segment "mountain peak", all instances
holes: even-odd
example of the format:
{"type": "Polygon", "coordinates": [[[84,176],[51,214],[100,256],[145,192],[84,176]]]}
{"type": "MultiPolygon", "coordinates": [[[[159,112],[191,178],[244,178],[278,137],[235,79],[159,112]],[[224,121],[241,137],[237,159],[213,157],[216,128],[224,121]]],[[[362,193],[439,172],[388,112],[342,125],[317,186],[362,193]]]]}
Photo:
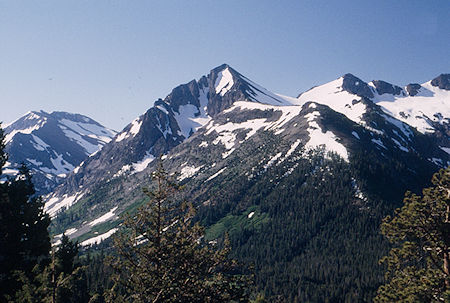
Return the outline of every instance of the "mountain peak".
{"type": "Polygon", "coordinates": [[[450,91],[450,74],[442,74],[432,80],[431,81],[431,85],[439,88],[442,89],[450,91]]]}
{"type": "Polygon", "coordinates": [[[370,83],[375,87],[376,90],[379,95],[387,94],[396,95],[400,95],[402,92],[402,88],[398,86],[391,84],[382,80],[374,80],[370,83]]]}
{"type": "Polygon", "coordinates": [[[361,97],[372,98],[374,97],[373,93],[368,84],[355,76],[349,73],[347,73],[341,78],[343,78],[342,89],[352,94],[353,94],[357,95],[361,97]]]}

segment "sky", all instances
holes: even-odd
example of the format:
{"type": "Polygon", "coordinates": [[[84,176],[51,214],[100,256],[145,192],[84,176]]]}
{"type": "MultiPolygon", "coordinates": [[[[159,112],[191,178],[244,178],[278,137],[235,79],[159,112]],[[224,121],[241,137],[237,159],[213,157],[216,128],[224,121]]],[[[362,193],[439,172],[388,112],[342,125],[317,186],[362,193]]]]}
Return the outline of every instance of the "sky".
{"type": "Polygon", "coordinates": [[[412,82],[423,83],[441,74],[450,72],[450,0],[347,1],[343,0],[288,1],[242,0],[213,1],[179,0],[152,1],[76,0],[42,0],[38,1],[0,0],[0,121],[11,122],[31,110],[62,111],[84,114],[112,129],[120,130],[152,106],[155,100],[166,97],[174,87],[207,74],[216,66],[227,63],[242,74],[271,91],[294,97],[313,86],[323,84],[350,72],[365,81],[380,79],[402,86],[412,82]]]}

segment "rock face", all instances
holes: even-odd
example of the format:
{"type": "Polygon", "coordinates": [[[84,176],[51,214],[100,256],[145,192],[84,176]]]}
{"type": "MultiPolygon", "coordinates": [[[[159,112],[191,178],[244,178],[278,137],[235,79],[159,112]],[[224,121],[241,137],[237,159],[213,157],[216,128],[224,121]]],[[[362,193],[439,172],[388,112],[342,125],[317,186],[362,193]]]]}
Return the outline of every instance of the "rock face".
{"type": "Polygon", "coordinates": [[[358,78],[351,74],[346,74],[343,76],[343,80],[342,89],[348,92],[356,95],[361,97],[372,98],[374,97],[373,93],[367,83],[358,78]]]}
{"type": "MultiPolygon", "coordinates": [[[[225,64],[213,69],[208,75],[174,88],[166,98],[157,100],[152,108],[125,127],[102,151],[91,156],[80,164],[68,178],[64,186],[55,190],[53,197],[62,201],[64,195],[69,196],[76,194],[81,198],[80,187],[85,194],[92,188],[109,179],[113,179],[123,174],[137,173],[145,169],[152,160],[167,153],[188,138],[200,128],[207,124],[212,118],[238,101],[249,101],[259,103],[283,105],[289,103],[286,99],[270,92],[240,74],[225,64]]],[[[47,205],[47,209],[50,213],[54,213],[60,209],[61,203],[54,202],[47,205]]]]}
{"type": "Polygon", "coordinates": [[[442,74],[440,75],[431,81],[431,85],[432,85],[441,89],[448,90],[450,90],[450,74],[442,74]]]}
{"type": "Polygon", "coordinates": [[[409,96],[413,96],[417,95],[419,90],[421,87],[421,85],[416,83],[411,83],[406,86],[406,90],[409,95],[409,96]]]}
{"type": "MultiPolygon", "coordinates": [[[[163,99],[158,99],[151,108],[128,125],[97,153],[93,154],[80,164],[68,178],[47,199],[46,210],[52,214],[75,203],[87,203],[91,208],[101,201],[109,201],[102,204],[105,210],[119,207],[117,213],[134,202],[126,197],[128,190],[139,188],[146,179],[158,157],[163,155],[173,162],[173,171],[182,170],[182,181],[202,172],[206,179],[211,178],[218,170],[221,162],[224,169],[239,151],[242,145],[264,141],[265,132],[273,132],[277,140],[285,141],[287,148],[283,153],[290,154],[289,147],[308,148],[322,146],[349,161],[356,150],[371,149],[383,157],[400,153],[406,159],[426,159],[420,161],[421,165],[444,166],[448,161],[447,147],[448,135],[448,111],[445,107],[439,112],[426,111],[422,104],[447,104],[440,101],[449,97],[428,83],[423,85],[425,92],[434,90],[432,94],[409,97],[398,87],[383,81],[376,81],[372,86],[350,74],[305,92],[297,98],[282,97],[263,88],[225,64],[213,69],[209,74],[176,87],[163,99]],[[121,194],[116,190],[125,190],[121,194]],[[206,172],[206,167],[212,168],[206,172]]],[[[83,221],[94,219],[87,213],[83,221]]],[[[258,157],[256,150],[248,157],[258,157]]]]}
{"type": "Polygon", "coordinates": [[[380,80],[375,80],[371,82],[374,84],[374,85],[378,94],[380,95],[384,94],[399,95],[402,93],[402,89],[400,87],[396,86],[384,81],[380,80]]]}
{"type": "Polygon", "coordinates": [[[62,179],[91,154],[99,150],[115,135],[115,131],[106,128],[95,121],[83,115],[60,112],[47,113],[43,111],[35,111],[26,114],[9,125],[5,128],[6,140],[6,151],[9,156],[6,172],[13,176],[21,162],[25,164],[32,170],[34,183],[39,194],[47,193],[60,183],[62,179]]]}

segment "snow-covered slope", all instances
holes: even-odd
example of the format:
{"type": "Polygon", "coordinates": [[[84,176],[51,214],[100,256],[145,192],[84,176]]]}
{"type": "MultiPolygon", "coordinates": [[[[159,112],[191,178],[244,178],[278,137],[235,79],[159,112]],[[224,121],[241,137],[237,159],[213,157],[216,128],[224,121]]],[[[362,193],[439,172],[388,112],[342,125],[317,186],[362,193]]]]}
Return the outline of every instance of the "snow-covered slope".
{"type": "Polygon", "coordinates": [[[85,116],[63,112],[47,113],[43,111],[28,112],[28,113],[11,123],[4,126],[5,134],[6,151],[9,157],[4,173],[11,175],[15,173],[22,162],[30,168],[34,176],[37,192],[41,194],[52,190],[62,179],[91,154],[101,149],[104,144],[108,143],[116,133],[85,116]]]}
{"type": "Polygon", "coordinates": [[[158,156],[166,153],[189,137],[199,129],[211,121],[215,115],[228,108],[238,101],[247,101],[260,104],[279,105],[290,105],[289,98],[274,94],[240,74],[229,66],[225,64],[212,70],[208,75],[176,87],[164,100],[160,99],[145,113],[134,120],[119,133],[100,152],[93,154],[76,168],[65,185],[58,189],[49,197],[46,207],[47,211],[54,214],[63,207],[67,207],[79,201],[80,197],[99,182],[116,178],[123,175],[134,174],[143,170],[158,156]]]}
{"type": "MultiPolygon", "coordinates": [[[[435,134],[443,131],[436,128],[434,133],[417,131],[415,123],[400,118],[407,105],[399,105],[398,115],[386,102],[392,97],[391,103],[402,102],[403,98],[413,97],[407,90],[381,81],[365,82],[350,74],[310,90],[295,98],[273,93],[245,77],[227,65],[222,65],[212,70],[208,75],[176,87],[166,98],[157,100],[148,111],[135,119],[98,152],[83,161],[53,193],[46,198],[46,211],[55,216],[63,207],[67,209],[76,203],[81,203],[86,216],[67,228],[78,228],[73,238],[93,231],[93,227],[86,223],[106,215],[113,209],[115,214],[119,214],[142,197],[138,194],[141,187],[147,185],[158,156],[163,155],[170,170],[179,172],[178,180],[182,182],[201,182],[209,184],[224,176],[233,179],[233,170],[244,169],[245,178],[263,174],[271,168],[307,155],[318,147],[327,152],[333,152],[349,163],[356,157],[369,153],[383,162],[394,158],[406,166],[412,161],[411,171],[431,170],[447,165],[450,159],[445,151],[449,139],[438,140],[435,134]]],[[[448,90],[434,87],[434,95],[428,98],[442,97],[445,104],[437,105],[425,113],[441,113],[441,126],[448,125],[448,90]]],[[[414,86],[419,91],[413,96],[421,99],[421,90],[414,86]]]]}
{"type": "Polygon", "coordinates": [[[404,90],[400,95],[384,94],[375,94],[373,101],[384,109],[388,114],[414,127],[422,133],[432,133],[436,131],[436,123],[441,125],[450,123],[450,91],[442,89],[431,84],[432,80],[422,84],[414,96],[408,94],[404,90]]]}
{"type": "Polygon", "coordinates": [[[334,110],[343,114],[351,120],[376,131],[377,125],[368,125],[365,119],[368,113],[368,109],[376,103],[385,114],[384,118],[388,121],[399,126],[403,133],[411,134],[413,128],[420,132],[434,137],[440,142],[443,150],[449,152],[450,142],[450,91],[445,85],[449,82],[450,74],[443,74],[423,84],[410,84],[402,88],[383,81],[378,80],[367,83],[348,73],[338,79],[312,89],[299,95],[295,104],[301,105],[308,101],[314,101],[328,106],[334,110]]]}

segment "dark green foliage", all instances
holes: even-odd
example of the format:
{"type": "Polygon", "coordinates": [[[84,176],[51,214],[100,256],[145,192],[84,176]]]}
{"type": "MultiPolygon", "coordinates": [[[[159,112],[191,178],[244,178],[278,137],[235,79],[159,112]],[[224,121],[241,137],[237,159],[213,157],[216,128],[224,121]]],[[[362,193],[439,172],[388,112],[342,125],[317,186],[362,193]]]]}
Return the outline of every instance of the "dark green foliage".
{"type": "Polygon", "coordinates": [[[407,191],[403,201],[405,206],[396,210],[394,216],[387,216],[383,221],[381,228],[383,234],[395,245],[381,261],[387,265],[386,277],[386,283],[379,288],[375,302],[437,302],[450,301],[450,168],[441,170],[432,177],[433,186],[423,190],[422,197],[407,191]]]}
{"type": "MultiPolygon", "coordinates": [[[[397,174],[406,174],[408,168],[402,166],[394,159],[386,165],[372,153],[355,152],[350,165],[334,156],[326,155],[320,150],[304,158],[293,157],[261,174],[255,173],[251,179],[247,175],[218,179],[211,191],[217,190],[210,200],[208,206],[199,208],[198,218],[209,226],[207,232],[208,238],[213,239],[220,230],[229,231],[233,250],[232,255],[243,262],[254,264],[257,285],[270,301],[283,300],[288,302],[370,302],[383,280],[383,272],[377,261],[388,251],[389,246],[379,233],[379,225],[383,217],[397,206],[395,199],[408,183],[414,187],[426,184],[425,180],[420,181],[418,177],[399,179],[397,174]],[[371,185],[382,180],[384,189],[371,185]],[[357,190],[363,190],[366,196],[357,196],[357,190]],[[248,219],[248,214],[253,211],[254,215],[248,219]]],[[[266,149],[273,151],[276,147],[267,146],[266,149]]],[[[422,170],[420,175],[427,175],[422,170]]]]}
{"type": "MultiPolygon", "coordinates": [[[[43,209],[44,205],[40,197],[36,197],[31,177],[30,171],[23,165],[15,178],[6,178],[0,175],[4,182],[0,184],[0,299],[4,301],[6,297],[13,297],[17,289],[21,289],[21,281],[14,278],[14,272],[20,273],[24,279],[33,279],[35,272],[35,267],[40,264],[42,265],[48,262],[48,257],[50,249],[50,241],[47,229],[50,222],[48,215],[44,213],[43,209]]],[[[4,140],[3,133],[0,127],[0,173],[7,157],[3,150],[4,146],[4,140]]]]}
{"type": "Polygon", "coordinates": [[[78,253],[78,243],[70,241],[68,237],[64,233],[61,238],[61,243],[58,247],[58,249],[55,254],[59,264],[60,272],[67,275],[72,273],[74,269],[75,263],[74,265],[74,260],[78,253]]]}
{"type": "Polygon", "coordinates": [[[215,249],[201,242],[203,235],[203,229],[198,223],[192,224],[194,213],[192,205],[183,203],[180,208],[173,199],[180,187],[169,179],[161,164],[154,174],[154,179],[157,185],[155,191],[145,190],[146,195],[150,198],[150,202],[139,209],[136,215],[127,217],[123,224],[126,229],[120,232],[114,242],[118,255],[110,261],[116,272],[114,279],[115,283],[109,292],[107,302],[247,302],[249,295],[248,287],[249,279],[238,272],[239,268],[235,261],[228,259],[229,245],[226,240],[223,249],[215,249]]]}

